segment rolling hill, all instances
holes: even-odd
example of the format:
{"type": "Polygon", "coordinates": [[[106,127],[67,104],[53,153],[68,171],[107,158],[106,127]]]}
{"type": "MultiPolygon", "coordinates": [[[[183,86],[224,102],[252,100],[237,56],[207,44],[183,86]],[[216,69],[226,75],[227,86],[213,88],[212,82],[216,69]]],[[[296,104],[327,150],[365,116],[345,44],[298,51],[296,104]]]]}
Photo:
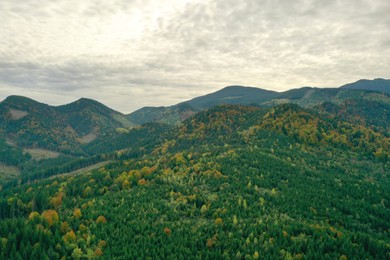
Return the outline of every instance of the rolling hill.
{"type": "Polygon", "coordinates": [[[145,107],[138,110],[126,116],[130,121],[140,125],[151,122],[164,123],[172,125],[177,125],[186,119],[200,111],[200,110],[187,103],[183,103],[168,107],[145,107]]]}
{"type": "Polygon", "coordinates": [[[341,86],[341,88],[345,89],[366,90],[376,91],[384,93],[390,94],[390,80],[388,80],[379,78],[377,79],[372,80],[362,79],[357,81],[353,83],[351,83],[341,86]]]}
{"type": "Polygon", "coordinates": [[[259,104],[274,98],[278,96],[278,92],[266,90],[258,88],[251,87],[237,86],[228,86],[216,92],[210,94],[195,98],[189,101],[184,102],[202,110],[213,107],[217,105],[224,104],[236,104],[240,105],[259,104]]]}
{"type": "Polygon", "coordinates": [[[296,104],[336,119],[362,125],[386,136],[390,136],[390,115],[389,111],[390,99],[388,94],[372,91],[345,88],[323,89],[306,87],[287,91],[279,93],[250,87],[230,86],[211,94],[203,96],[169,107],[146,107],[128,115],[115,111],[96,101],[84,98],[66,105],[55,107],[40,103],[25,97],[17,96],[11,96],[0,103],[0,146],[2,150],[0,161],[4,166],[0,168],[0,172],[7,171],[13,166],[12,174],[0,173],[0,180],[15,180],[21,177],[25,182],[42,176],[50,176],[84,167],[99,162],[117,157],[117,151],[128,151],[130,147],[143,145],[148,148],[143,152],[150,152],[150,145],[154,138],[159,140],[163,133],[174,126],[180,126],[182,122],[201,112],[220,104],[254,105],[267,108],[271,108],[281,104],[296,104]],[[130,129],[135,126],[145,125],[140,128],[130,129]],[[167,124],[172,126],[164,126],[160,124],[167,124]]]}
{"type": "Polygon", "coordinates": [[[20,178],[29,180],[31,176],[45,176],[62,172],[96,162],[99,158],[90,160],[82,158],[100,154],[100,151],[87,150],[86,146],[95,140],[100,139],[109,133],[114,132],[119,128],[126,128],[132,125],[124,115],[105,106],[99,102],[87,99],[82,99],[67,105],[56,107],[37,102],[29,98],[18,96],[10,96],[0,103],[0,164],[4,164],[0,169],[0,184],[20,178]],[[16,170],[11,174],[7,174],[10,165],[16,170]],[[72,161],[74,166],[68,166],[72,161]]]}
{"type": "Polygon", "coordinates": [[[132,124],[126,119],[124,115],[105,106],[97,101],[86,99],[81,99],[70,104],[57,107],[49,106],[21,96],[11,96],[0,103],[0,125],[3,138],[10,140],[18,146],[25,148],[42,148],[67,153],[78,153],[82,151],[81,145],[92,141],[99,136],[119,127],[128,127],[132,124]]]}
{"type": "MultiPolygon", "coordinates": [[[[199,112],[176,127],[159,124],[148,124],[128,130],[117,143],[111,136],[102,147],[123,145],[124,140],[141,140],[120,147],[119,155],[110,163],[90,172],[66,175],[5,187],[0,193],[0,237],[2,241],[0,256],[7,258],[91,258],[95,257],[132,259],[137,258],[186,258],[216,259],[220,258],[253,259],[321,259],[386,259],[389,255],[389,184],[389,137],[354,116],[360,112],[359,105],[326,103],[314,108],[303,108],[296,104],[283,104],[268,108],[238,105],[221,105],[199,112]]],[[[365,108],[373,113],[382,108],[368,102],[365,108]]],[[[380,126],[385,121],[380,118],[376,124],[380,126]]],[[[370,114],[362,114],[362,119],[369,118],[370,114]]]]}
{"type": "Polygon", "coordinates": [[[375,80],[362,80],[355,83],[348,84],[339,88],[320,88],[306,87],[280,92],[270,91],[258,88],[238,86],[229,86],[210,94],[202,96],[168,107],[146,107],[127,115],[127,118],[133,122],[140,124],[151,122],[156,122],[176,125],[180,124],[183,120],[196,113],[214,106],[224,104],[257,105],[265,107],[270,107],[281,104],[290,103],[294,103],[304,107],[311,107],[319,105],[325,102],[341,103],[347,100],[358,99],[363,100],[371,100],[375,99],[378,102],[388,102],[389,98],[388,88],[389,80],[377,79],[375,80]],[[181,108],[185,105],[185,109],[181,108]]]}

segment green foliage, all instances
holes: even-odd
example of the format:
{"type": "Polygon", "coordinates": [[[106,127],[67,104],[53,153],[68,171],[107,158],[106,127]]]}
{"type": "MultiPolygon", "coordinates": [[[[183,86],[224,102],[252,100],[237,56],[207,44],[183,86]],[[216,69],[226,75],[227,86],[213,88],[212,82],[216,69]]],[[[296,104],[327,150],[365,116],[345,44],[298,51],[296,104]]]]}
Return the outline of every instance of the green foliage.
{"type": "MultiPolygon", "coordinates": [[[[115,160],[106,166],[84,174],[58,176],[7,187],[0,192],[0,258],[76,258],[94,257],[136,259],[198,258],[203,259],[233,258],[263,259],[321,259],[384,259],[389,258],[390,187],[388,154],[389,150],[389,139],[383,132],[354,120],[346,120],[329,110],[307,110],[294,105],[285,105],[269,108],[223,105],[197,114],[177,128],[156,124],[151,124],[122,133],[112,133],[112,147],[104,151],[121,150],[99,156],[115,160]]],[[[100,140],[89,147],[91,154],[100,149],[99,142],[109,146],[109,141],[100,140]]]]}
{"type": "Polygon", "coordinates": [[[132,113],[127,116],[130,121],[135,123],[141,125],[152,122],[169,124],[172,125],[178,125],[184,120],[188,118],[198,112],[200,110],[187,103],[183,103],[169,107],[145,107],[138,110],[132,113]]]}
{"type": "Polygon", "coordinates": [[[390,80],[388,80],[379,78],[377,79],[371,80],[367,80],[363,79],[353,83],[347,84],[341,87],[341,88],[345,89],[360,90],[368,90],[381,92],[385,93],[390,94],[390,80]]]}
{"type": "Polygon", "coordinates": [[[31,155],[27,153],[24,153],[20,148],[12,146],[6,143],[4,140],[0,139],[0,163],[3,163],[7,165],[17,166],[24,162],[25,162],[31,159],[31,155]]]}

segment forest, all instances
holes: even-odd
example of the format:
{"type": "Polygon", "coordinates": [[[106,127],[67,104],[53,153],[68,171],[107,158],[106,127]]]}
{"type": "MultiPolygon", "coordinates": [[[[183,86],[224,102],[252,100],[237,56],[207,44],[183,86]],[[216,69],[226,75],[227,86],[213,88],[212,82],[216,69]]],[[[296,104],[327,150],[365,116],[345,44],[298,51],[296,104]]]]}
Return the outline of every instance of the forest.
{"type": "Polygon", "coordinates": [[[374,112],[359,113],[359,104],[326,104],[310,109],[289,103],[266,109],[258,106],[220,105],[198,113],[177,126],[151,123],[125,131],[113,131],[84,147],[84,152],[92,154],[82,159],[57,158],[42,166],[40,171],[28,167],[29,155],[0,142],[1,148],[13,153],[19,153],[25,164],[20,181],[3,186],[0,192],[0,259],[73,259],[102,257],[108,259],[309,259],[390,259],[390,193],[389,162],[390,150],[389,123],[386,119],[368,120],[374,112]],[[79,164],[89,165],[106,160],[111,162],[97,169],[79,174],[57,174],[79,168],[79,164]]]}

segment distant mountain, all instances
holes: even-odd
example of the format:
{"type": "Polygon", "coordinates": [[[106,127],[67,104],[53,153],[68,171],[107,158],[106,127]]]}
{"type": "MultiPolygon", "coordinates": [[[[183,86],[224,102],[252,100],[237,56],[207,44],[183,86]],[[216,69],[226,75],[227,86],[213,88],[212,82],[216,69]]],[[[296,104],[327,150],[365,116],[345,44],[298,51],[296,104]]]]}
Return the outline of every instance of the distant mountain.
{"type": "Polygon", "coordinates": [[[390,94],[390,80],[382,79],[383,78],[379,78],[377,79],[372,80],[362,79],[357,81],[353,83],[347,84],[340,87],[340,88],[345,89],[364,90],[368,90],[381,92],[385,93],[390,94]]]}
{"type": "MultiPolygon", "coordinates": [[[[388,83],[388,80],[377,79],[372,81],[363,80],[338,88],[326,88],[326,89],[307,87],[285,91],[280,93],[252,87],[230,86],[210,94],[202,96],[168,107],[146,107],[127,115],[118,112],[94,100],[83,98],[69,104],[57,107],[44,104],[22,96],[10,96],[0,103],[0,147],[6,156],[1,156],[0,161],[9,165],[18,165],[32,157],[35,159],[56,157],[66,155],[75,158],[79,156],[91,156],[99,154],[103,151],[110,153],[121,149],[128,144],[134,144],[136,140],[128,140],[128,138],[139,138],[140,133],[129,133],[129,128],[138,125],[143,125],[149,123],[159,123],[171,125],[180,125],[183,121],[200,112],[224,104],[251,105],[268,108],[284,104],[292,103],[304,108],[311,108],[330,117],[356,124],[361,124],[385,135],[390,137],[390,108],[390,98],[389,94],[368,90],[362,90],[357,88],[365,81],[365,86],[377,85],[382,82],[388,83]]],[[[159,130],[165,128],[157,125],[156,127],[144,127],[145,132],[151,136],[158,136],[159,130]]]]}
{"type": "Polygon", "coordinates": [[[276,92],[253,87],[233,86],[228,86],[216,92],[202,96],[168,107],[144,107],[128,115],[127,118],[133,122],[138,124],[142,124],[150,122],[156,122],[177,125],[190,116],[200,111],[222,104],[239,104],[243,105],[248,104],[258,104],[270,99],[274,98],[279,94],[276,92]]]}
{"type": "Polygon", "coordinates": [[[151,122],[164,123],[172,125],[178,125],[184,120],[200,111],[200,110],[187,103],[183,103],[168,107],[145,107],[138,110],[128,115],[127,118],[132,122],[140,125],[151,122]]]}
{"type": "Polygon", "coordinates": [[[132,124],[123,114],[111,109],[104,105],[94,100],[82,98],[74,102],[63,106],[56,107],[55,109],[66,117],[67,122],[76,132],[80,136],[93,135],[97,135],[119,127],[128,127],[132,125],[132,124]]]}
{"type": "Polygon", "coordinates": [[[72,154],[78,154],[82,152],[81,145],[92,141],[100,135],[119,127],[127,127],[131,125],[128,119],[122,114],[111,109],[96,101],[87,99],[82,99],[67,105],[56,107],[37,102],[29,98],[18,96],[10,96],[0,103],[0,132],[2,139],[7,140],[17,146],[24,148],[40,148],[72,154]]]}
{"type": "Polygon", "coordinates": [[[376,99],[377,101],[388,102],[389,96],[385,94],[374,92],[367,90],[353,90],[341,88],[319,88],[303,87],[305,88],[295,89],[289,90],[281,93],[274,99],[265,102],[260,105],[270,107],[280,104],[293,103],[303,107],[311,107],[319,105],[325,102],[341,103],[346,100],[357,99],[364,99],[368,100],[372,99],[376,99]]]}
{"type": "Polygon", "coordinates": [[[249,105],[253,104],[265,107],[272,107],[280,104],[293,103],[303,107],[312,107],[317,106],[325,102],[341,103],[347,100],[355,99],[364,100],[370,100],[374,99],[379,102],[388,102],[390,96],[377,93],[372,93],[373,90],[389,94],[384,90],[389,90],[389,80],[377,79],[371,81],[363,80],[338,88],[320,88],[306,87],[280,92],[271,91],[253,87],[233,86],[226,87],[216,92],[195,98],[170,107],[145,107],[130,114],[126,117],[131,121],[138,124],[142,124],[150,122],[155,122],[178,125],[189,116],[203,110],[211,108],[217,105],[226,104],[230,104],[249,105]],[[186,109],[181,109],[183,105],[186,109]]]}
{"type": "Polygon", "coordinates": [[[189,101],[183,102],[193,106],[199,109],[205,109],[213,107],[217,105],[224,104],[237,104],[241,105],[252,104],[259,104],[266,101],[277,97],[279,94],[278,92],[266,90],[258,88],[251,87],[237,86],[228,86],[216,92],[210,94],[195,98],[189,101]]]}
{"type": "Polygon", "coordinates": [[[18,96],[11,96],[0,103],[0,127],[3,133],[3,138],[11,141],[17,146],[29,148],[45,148],[51,150],[71,151],[71,147],[75,147],[77,135],[73,129],[69,127],[64,116],[59,113],[55,108],[45,104],[37,102],[29,98],[18,96]]]}

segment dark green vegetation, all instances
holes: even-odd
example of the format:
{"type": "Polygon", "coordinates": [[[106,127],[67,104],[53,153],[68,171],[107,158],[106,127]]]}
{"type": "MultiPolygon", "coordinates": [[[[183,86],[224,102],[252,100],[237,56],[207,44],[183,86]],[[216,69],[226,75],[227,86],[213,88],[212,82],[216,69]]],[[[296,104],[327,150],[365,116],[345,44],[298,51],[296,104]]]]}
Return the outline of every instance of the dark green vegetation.
{"type": "Polygon", "coordinates": [[[365,80],[365,79],[352,83],[342,86],[340,87],[346,89],[363,90],[370,90],[390,94],[390,80],[389,80],[378,78],[379,79],[371,80],[365,80]]]}
{"type": "MultiPolygon", "coordinates": [[[[137,258],[232,259],[386,259],[390,257],[389,159],[390,153],[390,99],[388,95],[375,92],[330,89],[326,91],[309,88],[285,93],[283,104],[262,106],[221,105],[196,113],[177,126],[149,123],[131,128],[115,123],[98,103],[82,101],[74,111],[66,107],[45,109],[66,114],[62,120],[80,136],[89,133],[89,128],[75,124],[80,120],[99,129],[94,140],[84,144],[76,141],[77,153],[56,149],[58,156],[46,159],[31,158],[32,149],[27,149],[14,139],[9,140],[8,128],[3,128],[4,141],[0,142],[1,162],[9,168],[17,166],[20,172],[15,181],[0,187],[0,259],[47,259],[93,257],[132,259],[137,258]],[[63,174],[100,162],[111,162],[92,171],[63,174]],[[291,101],[305,99],[314,107],[291,101]],[[91,113],[99,116],[99,120],[87,119],[91,113]],[[84,115],[76,111],[87,111],[84,115]],[[99,124],[106,117],[105,123],[99,124]]],[[[28,115],[12,121],[27,120],[28,115]]]]}
{"type": "MultiPolygon", "coordinates": [[[[24,181],[34,179],[38,176],[45,177],[82,167],[97,161],[99,157],[91,158],[86,157],[101,155],[100,151],[91,151],[85,148],[96,140],[112,132],[119,131],[132,125],[124,115],[109,108],[95,101],[87,99],[81,99],[65,106],[53,107],[21,96],[10,96],[0,104],[0,164],[16,166],[21,174],[20,178],[24,181]]],[[[11,178],[0,169],[0,186],[6,181],[14,179],[15,175],[11,178]]]]}
{"type": "Polygon", "coordinates": [[[143,124],[153,122],[163,123],[171,125],[179,125],[183,121],[193,115],[200,111],[200,109],[198,109],[189,104],[185,103],[182,103],[177,105],[169,107],[145,107],[138,110],[128,115],[128,119],[132,122],[139,124],[143,124]]]}
{"type": "Polygon", "coordinates": [[[340,88],[326,89],[307,87],[289,90],[284,92],[276,92],[252,87],[230,86],[213,93],[203,96],[169,107],[146,107],[132,113],[127,117],[136,124],[141,124],[149,122],[157,122],[169,124],[180,124],[180,122],[199,111],[210,108],[216,105],[225,104],[252,105],[259,105],[265,107],[270,107],[281,104],[290,103],[294,103],[304,107],[310,107],[321,104],[327,101],[335,103],[341,103],[346,100],[357,99],[375,99],[383,100],[380,93],[390,94],[390,80],[378,79],[373,80],[360,80],[356,82],[345,85],[340,88]]]}

